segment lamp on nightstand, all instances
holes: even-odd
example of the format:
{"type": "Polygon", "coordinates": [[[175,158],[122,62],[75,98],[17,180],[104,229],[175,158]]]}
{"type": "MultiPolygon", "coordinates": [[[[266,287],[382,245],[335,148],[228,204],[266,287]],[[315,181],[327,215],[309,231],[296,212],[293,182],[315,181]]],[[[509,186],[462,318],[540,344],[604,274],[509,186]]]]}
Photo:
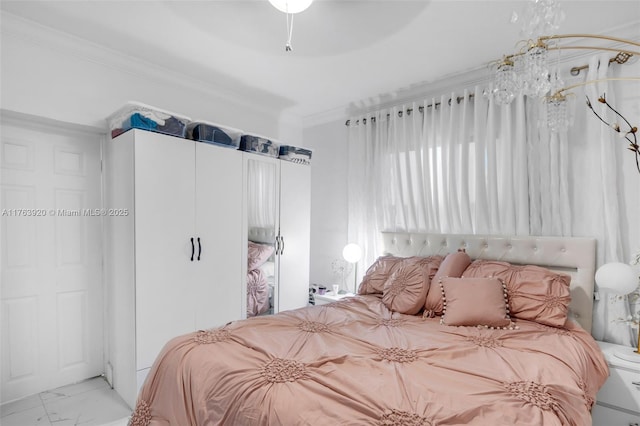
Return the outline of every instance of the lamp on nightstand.
{"type": "MultiPolygon", "coordinates": [[[[638,286],[638,277],[633,269],[629,264],[614,262],[605,264],[598,269],[595,275],[595,280],[600,290],[607,290],[622,295],[626,295],[635,291],[638,286]]],[[[640,363],[640,329],[639,331],[639,341],[638,346],[635,351],[631,349],[615,352],[614,355],[625,360],[640,363]]]]}
{"type": "Polygon", "coordinates": [[[348,262],[354,264],[354,294],[357,294],[357,262],[361,259],[362,255],[362,250],[357,244],[353,243],[349,243],[344,247],[343,252],[343,258],[348,262]]]}

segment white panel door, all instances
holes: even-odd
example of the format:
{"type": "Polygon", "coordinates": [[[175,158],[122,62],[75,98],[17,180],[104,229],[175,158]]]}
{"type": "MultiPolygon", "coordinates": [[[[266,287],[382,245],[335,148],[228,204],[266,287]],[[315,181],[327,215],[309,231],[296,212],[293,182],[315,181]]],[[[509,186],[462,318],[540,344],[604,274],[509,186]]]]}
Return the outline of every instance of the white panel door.
{"type": "Polygon", "coordinates": [[[223,325],[230,321],[240,319],[242,315],[242,258],[243,242],[241,237],[244,216],[241,212],[243,191],[242,184],[243,157],[241,151],[196,142],[196,234],[199,239],[198,244],[197,279],[197,294],[195,299],[196,329],[204,329],[223,325]]]}
{"type": "Polygon", "coordinates": [[[195,155],[194,142],[174,137],[136,130],[135,143],[135,219],[136,285],[136,320],[137,370],[150,367],[165,343],[171,338],[192,331],[194,327],[194,310],[193,301],[195,260],[196,240],[194,225],[195,217],[195,155]]]}
{"type": "Polygon", "coordinates": [[[69,131],[43,125],[36,128],[15,119],[5,119],[2,124],[1,155],[1,241],[2,398],[4,402],[102,374],[103,367],[103,292],[101,267],[102,249],[102,218],[94,213],[101,208],[100,164],[100,136],[88,133],[69,131]]]}
{"type": "Polygon", "coordinates": [[[285,161],[280,161],[280,233],[282,240],[281,254],[279,260],[279,275],[278,286],[280,311],[299,308],[308,304],[310,240],[310,167],[285,161]]]}

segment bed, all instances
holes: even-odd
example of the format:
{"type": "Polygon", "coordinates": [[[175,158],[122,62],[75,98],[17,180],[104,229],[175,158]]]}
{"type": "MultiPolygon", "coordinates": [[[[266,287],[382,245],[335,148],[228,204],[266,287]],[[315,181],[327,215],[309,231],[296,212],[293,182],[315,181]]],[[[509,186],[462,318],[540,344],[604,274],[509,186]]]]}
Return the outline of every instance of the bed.
{"type": "Polygon", "coordinates": [[[246,278],[247,288],[247,302],[246,309],[247,317],[251,317],[268,314],[272,314],[274,305],[273,300],[275,292],[274,286],[275,274],[275,249],[274,245],[275,237],[275,230],[271,227],[250,227],[248,231],[247,266],[247,274],[246,278]]]}
{"type": "Polygon", "coordinates": [[[179,336],[166,343],[140,392],[130,425],[410,425],[591,425],[590,411],[599,388],[609,375],[606,361],[590,333],[596,241],[584,238],[504,237],[392,233],[382,233],[384,252],[368,269],[356,295],[337,302],[236,321],[221,327],[179,336]],[[429,305],[430,296],[436,297],[439,307],[429,305]]]}

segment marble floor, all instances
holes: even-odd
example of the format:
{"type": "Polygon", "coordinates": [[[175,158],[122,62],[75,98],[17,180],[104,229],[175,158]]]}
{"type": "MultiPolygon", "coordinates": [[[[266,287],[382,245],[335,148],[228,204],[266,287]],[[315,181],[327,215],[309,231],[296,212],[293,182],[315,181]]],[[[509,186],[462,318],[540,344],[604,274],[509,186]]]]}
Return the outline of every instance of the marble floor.
{"type": "Polygon", "coordinates": [[[5,404],[0,406],[0,425],[5,426],[122,426],[126,426],[131,411],[127,405],[109,385],[103,377],[97,377],[82,382],[47,391],[5,404]]]}

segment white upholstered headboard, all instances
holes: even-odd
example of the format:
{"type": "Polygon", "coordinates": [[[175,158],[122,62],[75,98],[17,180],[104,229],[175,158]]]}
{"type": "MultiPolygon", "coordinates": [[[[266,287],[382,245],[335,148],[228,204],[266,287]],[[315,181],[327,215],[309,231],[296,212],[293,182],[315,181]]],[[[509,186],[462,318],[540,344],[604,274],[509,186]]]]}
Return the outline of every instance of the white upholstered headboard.
{"type": "Polygon", "coordinates": [[[405,257],[412,256],[444,255],[464,248],[472,259],[483,259],[498,260],[516,264],[526,264],[543,266],[551,270],[562,272],[571,275],[571,292],[570,317],[580,324],[586,331],[591,332],[593,309],[593,297],[596,256],[596,240],[591,238],[566,237],[506,236],[444,234],[381,232],[383,254],[405,257]]]}
{"type": "Polygon", "coordinates": [[[252,241],[256,243],[270,244],[274,244],[275,240],[275,231],[274,227],[250,227],[248,230],[248,240],[252,241]]]}

